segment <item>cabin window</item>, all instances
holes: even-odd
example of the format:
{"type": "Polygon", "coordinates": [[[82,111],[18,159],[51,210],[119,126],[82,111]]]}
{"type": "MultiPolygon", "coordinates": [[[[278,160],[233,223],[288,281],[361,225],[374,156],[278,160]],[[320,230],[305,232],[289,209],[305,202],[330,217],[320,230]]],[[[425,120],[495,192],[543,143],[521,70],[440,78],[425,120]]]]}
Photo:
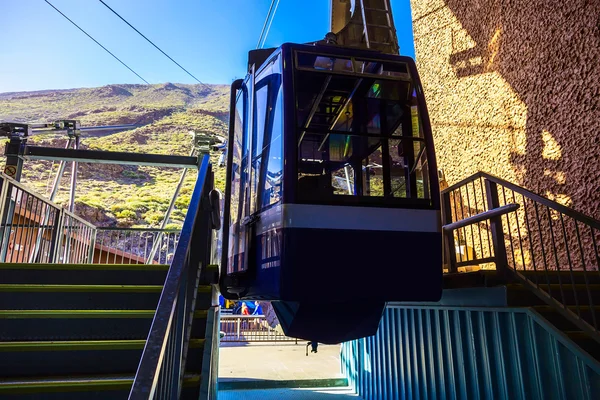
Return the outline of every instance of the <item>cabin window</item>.
{"type": "Polygon", "coordinates": [[[431,205],[426,143],[421,125],[415,84],[410,79],[405,65],[401,63],[354,60],[354,75],[347,73],[336,73],[335,66],[344,61],[332,59],[328,65],[326,57],[304,57],[297,58],[298,68],[295,72],[295,81],[297,116],[298,174],[297,201],[319,204],[335,203],[340,201],[361,204],[369,204],[380,200],[404,202],[408,201],[422,205],[431,205]]]}
{"type": "MultiPolygon", "coordinates": [[[[251,196],[252,214],[256,211],[255,206],[257,202],[257,195],[259,188],[259,184],[262,158],[264,146],[265,127],[267,123],[268,109],[268,95],[269,87],[267,84],[256,91],[255,104],[255,129],[253,130],[252,171],[252,185],[251,196]]],[[[268,146],[268,142],[265,144],[268,146]]]]}
{"type": "Polygon", "coordinates": [[[245,261],[246,243],[243,233],[244,227],[240,222],[248,213],[247,205],[248,173],[248,130],[246,126],[247,108],[247,93],[245,89],[239,91],[236,99],[234,131],[232,147],[231,201],[230,216],[229,242],[229,249],[230,259],[228,265],[228,273],[240,272],[246,269],[245,261]]]}
{"type": "Polygon", "coordinates": [[[261,211],[280,202],[282,195],[283,149],[283,120],[282,116],[283,110],[283,95],[281,81],[280,65],[281,59],[278,57],[260,71],[256,80],[255,123],[253,153],[253,202],[256,206],[255,212],[261,211]]]}
{"type": "Polygon", "coordinates": [[[267,207],[279,203],[282,197],[283,158],[283,121],[282,117],[283,109],[283,97],[282,88],[280,85],[277,95],[277,99],[274,104],[273,115],[273,123],[270,141],[270,146],[264,150],[268,152],[266,156],[267,164],[266,174],[263,187],[263,207],[267,207]]]}

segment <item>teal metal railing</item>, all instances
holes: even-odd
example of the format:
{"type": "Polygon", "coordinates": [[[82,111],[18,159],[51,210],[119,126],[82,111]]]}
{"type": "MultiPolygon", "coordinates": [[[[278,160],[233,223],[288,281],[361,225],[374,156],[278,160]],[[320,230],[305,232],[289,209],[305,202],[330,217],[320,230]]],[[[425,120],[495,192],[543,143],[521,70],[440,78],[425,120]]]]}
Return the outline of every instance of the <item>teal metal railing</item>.
{"type": "Polygon", "coordinates": [[[591,400],[600,398],[600,364],[577,346],[566,336],[529,308],[413,306],[391,305],[386,308],[377,335],[342,344],[342,371],[355,391],[365,400],[386,399],[402,400],[407,399],[561,399],[591,400]]]}

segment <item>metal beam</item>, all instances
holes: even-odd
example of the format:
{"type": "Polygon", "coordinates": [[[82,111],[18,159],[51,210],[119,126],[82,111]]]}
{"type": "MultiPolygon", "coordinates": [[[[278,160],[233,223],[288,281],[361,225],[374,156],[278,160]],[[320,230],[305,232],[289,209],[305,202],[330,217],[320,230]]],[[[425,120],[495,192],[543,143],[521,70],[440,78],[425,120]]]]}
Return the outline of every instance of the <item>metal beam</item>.
{"type": "MultiPolygon", "coordinates": [[[[139,124],[125,124],[123,125],[94,126],[77,128],[78,131],[83,132],[90,132],[120,130],[126,130],[133,129],[143,126],[139,124]]],[[[58,128],[51,126],[47,126],[48,124],[44,124],[44,126],[38,125],[32,125],[32,132],[37,134],[40,133],[64,133],[69,131],[69,129],[64,129],[58,128]]]]}
{"type": "Polygon", "coordinates": [[[74,161],[88,163],[117,164],[128,165],[140,165],[160,167],[181,168],[198,168],[198,157],[167,155],[137,153],[119,152],[112,152],[92,150],[68,149],[34,146],[25,146],[22,156],[23,159],[30,160],[43,160],[74,161]]]}

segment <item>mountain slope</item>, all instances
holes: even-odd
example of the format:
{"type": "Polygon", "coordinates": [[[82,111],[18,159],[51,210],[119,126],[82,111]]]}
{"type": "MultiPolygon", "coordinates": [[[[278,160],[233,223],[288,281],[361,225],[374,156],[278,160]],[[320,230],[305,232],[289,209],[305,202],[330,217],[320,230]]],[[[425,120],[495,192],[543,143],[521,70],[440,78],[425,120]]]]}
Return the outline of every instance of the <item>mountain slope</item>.
{"type": "MultiPolygon", "coordinates": [[[[191,85],[166,83],[155,85],[110,85],[96,88],[49,90],[34,92],[0,93],[0,121],[8,121],[32,123],[50,122],[61,119],[77,119],[84,126],[139,124],[139,128],[117,133],[108,131],[82,134],[81,147],[96,150],[179,155],[188,155],[191,149],[190,130],[201,131],[222,138],[227,134],[229,91],[228,85],[209,85],[209,90],[201,85],[191,85]]],[[[76,199],[77,213],[94,223],[103,226],[156,226],[160,224],[181,173],[179,169],[96,164],[79,164],[76,199]]],[[[58,162],[40,161],[25,163],[22,181],[40,194],[48,195],[58,167],[58,162]]],[[[177,225],[182,222],[197,173],[189,171],[170,222],[177,225]]],[[[64,148],[67,139],[65,134],[36,134],[28,141],[32,144],[64,148]]],[[[70,179],[70,165],[67,165],[56,202],[66,204],[70,179]]],[[[223,187],[224,169],[215,170],[217,184],[223,187]]]]}

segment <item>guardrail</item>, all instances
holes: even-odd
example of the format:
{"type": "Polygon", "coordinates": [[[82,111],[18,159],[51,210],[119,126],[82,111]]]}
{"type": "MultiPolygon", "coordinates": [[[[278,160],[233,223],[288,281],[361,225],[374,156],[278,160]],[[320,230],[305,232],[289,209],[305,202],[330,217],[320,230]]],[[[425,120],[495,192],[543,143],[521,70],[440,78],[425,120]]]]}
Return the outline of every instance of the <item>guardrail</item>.
{"type": "Polygon", "coordinates": [[[558,203],[545,198],[516,185],[486,173],[480,172],[442,191],[442,208],[448,272],[457,272],[461,266],[493,264],[501,277],[517,280],[595,340],[600,342],[600,305],[594,295],[592,281],[598,282],[600,275],[600,255],[598,251],[600,240],[600,222],[558,203]],[[487,218],[475,218],[486,214],[487,218]]]}
{"type": "MultiPolygon", "coordinates": [[[[209,162],[209,156],[205,155],[200,166],[196,183],[175,253],[159,301],[157,308],[129,396],[129,400],[168,399],[178,399],[182,386],[194,312],[200,273],[209,264],[211,253],[211,232],[214,227],[212,218],[213,206],[210,199],[213,186],[213,176],[209,162]]],[[[201,388],[207,386],[202,380],[211,378],[212,374],[201,376],[201,388]]],[[[212,360],[218,356],[212,351],[206,355],[212,360]]],[[[208,384],[208,392],[214,391],[208,384]]]]}
{"type": "Polygon", "coordinates": [[[182,230],[174,229],[134,228],[111,228],[97,227],[96,245],[96,252],[95,263],[106,263],[113,264],[120,263],[124,264],[139,263],[148,263],[169,264],[172,260],[182,230]],[[151,257],[153,249],[155,249],[155,254],[151,257]]]}
{"type": "Polygon", "coordinates": [[[220,319],[221,332],[225,334],[221,339],[221,343],[230,342],[293,342],[297,343],[297,339],[286,336],[282,333],[271,327],[269,325],[264,315],[231,315],[221,314],[220,319]]]}
{"type": "Polygon", "coordinates": [[[0,262],[15,263],[55,263],[138,264],[153,263],[166,264],[170,263],[175,252],[181,231],[176,229],[132,228],[97,227],[50,200],[28,189],[20,183],[0,173],[0,262]]]}
{"type": "Polygon", "coordinates": [[[437,306],[399,305],[392,303],[386,307],[376,335],[343,343],[341,353],[342,372],[360,398],[365,400],[398,399],[564,399],[591,400],[600,398],[600,364],[534,311],[526,308],[490,307],[477,307],[468,305],[450,306],[437,306]]]}
{"type": "Polygon", "coordinates": [[[54,262],[65,263],[72,263],[81,264],[93,262],[94,252],[94,246],[96,234],[96,227],[86,221],[66,210],[62,208],[61,212],[62,216],[59,231],[58,244],[57,248],[58,252],[54,262]]]}
{"type": "Polygon", "coordinates": [[[70,248],[75,242],[71,240],[63,240],[64,227],[63,222],[63,214],[67,211],[58,205],[28,190],[21,184],[2,174],[0,178],[0,233],[0,262],[19,263],[35,262],[40,263],[51,263],[56,261],[61,253],[60,247],[67,248],[70,253],[70,248]]]}

